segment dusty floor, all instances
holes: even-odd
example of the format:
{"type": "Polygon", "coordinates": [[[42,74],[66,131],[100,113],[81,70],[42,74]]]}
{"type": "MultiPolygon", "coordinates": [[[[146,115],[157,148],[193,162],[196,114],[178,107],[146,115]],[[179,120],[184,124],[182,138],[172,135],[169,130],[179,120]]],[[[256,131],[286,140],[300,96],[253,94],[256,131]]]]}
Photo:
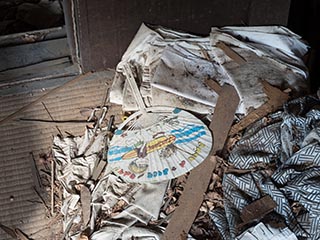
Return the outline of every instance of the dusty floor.
{"type": "MultiPolygon", "coordinates": [[[[55,124],[20,121],[11,121],[0,126],[0,134],[1,138],[0,151],[0,223],[9,227],[15,227],[19,228],[34,239],[55,239],[55,232],[59,228],[50,229],[49,225],[54,227],[48,216],[48,212],[33,189],[36,183],[32,173],[33,155],[36,163],[39,158],[39,154],[48,152],[50,149],[53,135],[59,134],[55,124]]],[[[63,89],[57,93],[48,97],[43,101],[29,108],[17,118],[22,118],[51,119],[45,108],[46,107],[54,120],[83,120],[86,118],[80,114],[80,110],[89,107],[95,107],[100,105],[108,85],[110,84],[113,76],[113,72],[108,71],[91,74],[91,76],[63,89]]],[[[47,80],[41,83],[37,82],[26,85],[19,85],[9,88],[2,87],[0,90],[0,120],[46,93],[67,79],[61,80],[47,80]]],[[[59,124],[58,127],[62,133],[68,132],[74,135],[83,134],[85,123],[59,124]]],[[[4,232],[0,229],[0,240],[4,240],[11,239],[9,235],[4,232]]],[[[47,200],[47,205],[50,205],[50,200],[47,200]]]]}

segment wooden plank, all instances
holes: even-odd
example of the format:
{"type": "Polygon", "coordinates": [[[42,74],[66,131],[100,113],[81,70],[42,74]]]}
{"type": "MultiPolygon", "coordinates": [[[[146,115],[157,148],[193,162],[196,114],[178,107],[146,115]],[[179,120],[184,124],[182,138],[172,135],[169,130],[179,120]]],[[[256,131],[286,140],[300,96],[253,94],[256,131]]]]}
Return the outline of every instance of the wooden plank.
{"type": "Polygon", "coordinates": [[[214,135],[214,142],[211,154],[208,158],[190,173],[182,195],[179,200],[179,206],[175,211],[164,234],[163,239],[169,240],[176,239],[186,239],[189,231],[203,201],[203,197],[209,184],[211,177],[216,165],[215,154],[222,149],[226,140],[230,128],[234,119],[235,112],[239,103],[239,97],[235,89],[229,85],[224,85],[221,90],[213,116],[209,127],[214,135]]]}
{"type": "Polygon", "coordinates": [[[66,30],[64,26],[60,27],[58,27],[46,29],[37,30],[33,31],[12,34],[0,36],[0,47],[6,47],[4,46],[23,44],[36,42],[40,41],[51,40],[49,39],[65,38],[66,36],[66,30]]]}
{"type": "Polygon", "coordinates": [[[25,82],[54,78],[64,77],[80,73],[77,65],[73,65],[70,61],[69,57],[65,57],[67,58],[62,58],[39,63],[25,67],[0,72],[0,87],[4,85],[8,85],[25,82]]]}
{"type": "Polygon", "coordinates": [[[215,92],[219,94],[220,92],[222,87],[213,79],[206,79],[205,82],[205,84],[215,91],[215,92]]]}
{"type": "Polygon", "coordinates": [[[23,231],[18,228],[15,228],[15,232],[17,236],[17,239],[22,240],[31,240],[23,231]]]}
{"type": "Polygon", "coordinates": [[[57,39],[39,42],[8,47],[0,48],[0,56],[1,62],[0,67],[0,71],[3,71],[15,68],[27,66],[45,61],[61,58],[65,57],[70,56],[70,51],[67,42],[67,38],[60,38],[62,39],[57,39]]]}
{"type": "Polygon", "coordinates": [[[244,207],[240,213],[240,217],[244,224],[250,223],[254,221],[258,221],[260,220],[266,215],[274,210],[277,206],[276,202],[268,195],[266,195],[259,199],[244,207]]]}
{"type": "Polygon", "coordinates": [[[237,63],[240,65],[245,64],[246,62],[246,60],[230,47],[223,43],[224,42],[219,42],[215,45],[219,48],[224,51],[225,54],[232,59],[237,63]]]}
{"type": "Polygon", "coordinates": [[[90,206],[91,200],[91,193],[87,186],[86,186],[83,184],[82,184],[78,187],[80,187],[80,199],[82,211],[82,219],[83,227],[87,226],[88,223],[90,219],[91,213],[91,204],[90,206]]]}
{"type": "Polygon", "coordinates": [[[250,113],[246,116],[238,123],[232,126],[230,133],[231,136],[241,131],[257,120],[275,111],[279,108],[289,99],[289,95],[286,93],[275,87],[274,87],[264,80],[262,83],[266,94],[268,97],[268,101],[264,104],[250,113]]]}

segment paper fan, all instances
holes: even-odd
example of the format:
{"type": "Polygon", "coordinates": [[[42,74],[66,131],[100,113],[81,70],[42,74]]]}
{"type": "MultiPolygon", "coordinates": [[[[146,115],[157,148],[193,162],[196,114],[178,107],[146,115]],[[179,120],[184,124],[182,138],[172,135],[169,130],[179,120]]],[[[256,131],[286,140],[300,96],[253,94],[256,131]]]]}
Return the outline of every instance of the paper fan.
{"type": "Polygon", "coordinates": [[[211,151],[212,141],[211,133],[203,122],[191,114],[178,108],[162,107],[156,107],[146,108],[140,105],[142,100],[140,93],[137,95],[137,87],[129,68],[127,71],[127,77],[140,109],[143,109],[129,117],[116,131],[110,143],[108,154],[108,166],[118,175],[131,182],[157,182],[174,178],[184,174],[191,170],[205,160],[211,151]],[[122,129],[130,123],[130,127],[125,130],[122,129]]]}

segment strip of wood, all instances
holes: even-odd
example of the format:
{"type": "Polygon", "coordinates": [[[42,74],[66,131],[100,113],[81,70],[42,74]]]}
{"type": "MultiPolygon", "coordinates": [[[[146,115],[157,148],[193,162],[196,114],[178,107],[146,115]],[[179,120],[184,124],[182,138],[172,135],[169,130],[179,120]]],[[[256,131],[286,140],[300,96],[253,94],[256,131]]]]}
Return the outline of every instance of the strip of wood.
{"type": "Polygon", "coordinates": [[[222,42],[218,42],[216,45],[216,47],[217,47],[224,51],[225,54],[232,59],[237,63],[240,65],[245,64],[246,62],[246,60],[236,52],[233,49],[222,42]]]}
{"type": "Polygon", "coordinates": [[[20,33],[16,33],[7,35],[0,36],[0,47],[4,47],[10,45],[26,44],[31,43],[48,40],[52,39],[65,38],[67,37],[66,30],[64,26],[60,27],[57,27],[51,28],[32,31],[20,33]]]}
{"type": "Polygon", "coordinates": [[[21,122],[28,123],[46,124],[49,126],[55,125],[58,124],[64,125],[67,124],[73,124],[71,125],[78,124],[87,124],[94,123],[94,121],[88,121],[84,119],[85,120],[56,120],[38,119],[21,118],[16,120],[17,123],[21,124],[21,122]]]}
{"type": "Polygon", "coordinates": [[[258,221],[261,219],[269,213],[273,211],[277,206],[276,202],[268,195],[266,195],[261,198],[251,203],[243,208],[240,214],[240,217],[244,224],[250,223],[254,221],[258,221]]]}
{"type": "Polygon", "coordinates": [[[7,47],[1,48],[0,55],[1,63],[0,67],[0,71],[4,71],[10,69],[27,66],[45,61],[66,57],[70,56],[70,51],[67,42],[67,38],[62,38],[60,39],[56,39],[45,41],[33,43],[7,47]]]}
{"type": "Polygon", "coordinates": [[[62,58],[53,60],[45,61],[24,67],[8,70],[0,72],[0,87],[3,86],[16,85],[18,81],[20,83],[24,83],[39,80],[49,79],[69,76],[78,74],[79,70],[77,65],[72,64],[69,57],[62,58]]]}
{"type": "Polygon", "coordinates": [[[1,125],[10,121],[29,108],[34,105],[42,101],[49,96],[54,94],[56,93],[62,89],[79,81],[87,77],[91,74],[93,74],[90,72],[83,75],[81,75],[73,79],[72,79],[64,84],[51,90],[34,101],[21,108],[15,112],[6,117],[0,121],[0,125],[1,125]]]}
{"type": "Polygon", "coordinates": [[[289,95],[288,94],[283,92],[279,89],[275,87],[274,87],[264,80],[262,83],[266,94],[267,95],[269,100],[264,104],[263,105],[247,115],[238,123],[233,126],[232,127],[229,135],[231,136],[241,131],[246,128],[251,124],[261,118],[264,117],[282,107],[285,102],[289,99],[289,95]]]}
{"type": "Polygon", "coordinates": [[[205,84],[215,91],[218,95],[219,94],[222,88],[214,79],[206,79],[205,82],[205,84]]]}
{"type": "Polygon", "coordinates": [[[224,85],[220,93],[210,126],[209,127],[213,134],[214,138],[214,142],[211,154],[206,160],[193,170],[191,172],[186,183],[183,193],[179,200],[179,206],[175,211],[164,234],[163,239],[168,240],[176,239],[177,240],[187,239],[187,235],[203,201],[204,195],[207,189],[213,172],[216,166],[216,158],[214,155],[223,148],[225,142],[230,128],[234,119],[235,112],[239,103],[239,97],[235,89],[229,85],[224,85]]]}
{"type": "Polygon", "coordinates": [[[50,201],[51,205],[51,216],[54,216],[55,208],[55,199],[54,195],[55,181],[55,162],[53,158],[51,158],[51,203],[50,201]]]}
{"type": "Polygon", "coordinates": [[[87,186],[86,186],[83,184],[81,184],[80,187],[80,197],[82,212],[83,227],[87,226],[88,223],[90,219],[91,213],[91,204],[90,206],[91,200],[91,193],[87,186]]]}
{"type": "Polygon", "coordinates": [[[114,115],[111,115],[109,119],[108,124],[107,130],[108,132],[105,137],[104,141],[104,145],[103,154],[102,158],[98,164],[93,170],[92,177],[90,178],[94,181],[97,181],[102,172],[105,168],[107,164],[107,154],[109,145],[109,141],[111,138],[111,133],[112,127],[114,123],[115,117],[114,115]]]}

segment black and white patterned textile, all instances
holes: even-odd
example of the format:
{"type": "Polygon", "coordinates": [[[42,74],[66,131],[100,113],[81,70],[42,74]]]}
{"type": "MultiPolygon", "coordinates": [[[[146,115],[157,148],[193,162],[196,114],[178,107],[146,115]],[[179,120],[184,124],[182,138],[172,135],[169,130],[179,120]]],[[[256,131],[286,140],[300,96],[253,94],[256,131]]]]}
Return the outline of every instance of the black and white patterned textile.
{"type": "Polygon", "coordinates": [[[275,211],[283,217],[286,224],[299,239],[308,239],[313,240],[320,239],[320,109],[320,101],[312,97],[305,97],[288,102],[284,107],[284,111],[275,113],[257,122],[247,130],[243,137],[233,149],[228,161],[238,169],[252,169],[251,173],[239,175],[231,174],[225,174],[223,179],[224,203],[224,209],[220,209],[210,212],[211,217],[222,236],[224,240],[234,239],[238,235],[237,226],[241,222],[239,214],[245,206],[265,195],[270,195],[277,204],[275,211]],[[304,210],[297,214],[293,212],[292,205],[293,201],[303,206],[304,210]]]}

